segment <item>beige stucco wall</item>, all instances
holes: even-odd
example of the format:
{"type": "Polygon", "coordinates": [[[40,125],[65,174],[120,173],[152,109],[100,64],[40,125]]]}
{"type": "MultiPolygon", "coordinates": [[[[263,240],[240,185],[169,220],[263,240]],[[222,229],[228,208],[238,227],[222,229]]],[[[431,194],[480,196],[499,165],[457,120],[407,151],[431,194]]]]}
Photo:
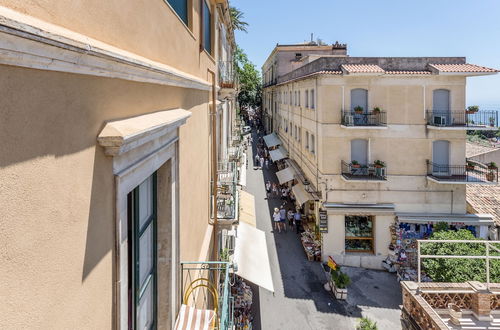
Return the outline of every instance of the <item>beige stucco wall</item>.
{"type": "Polygon", "coordinates": [[[120,80],[28,69],[0,65],[0,88],[4,92],[0,102],[0,155],[0,202],[1,208],[0,229],[0,291],[5,302],[1,306],[2,324],[14,329],[107,329],[112,327],[114,318],[113,301],[114,260],[115,198],[112,158],[105,156],[102,148],[96,145],[96,139],[105,121],[135,116],[160,110],[182,108],[191,111],[193,115],[180,130],[180,178],[181,258],[194,260],[198,258],[208,226],[209,203],[208,148],[208,92],[130,82],[120,80]]]}
{"type": "MultiPolygon", "coordinates": [[[[168,4],[162,0],[142,2],[138,1],[106,0],[108,1],[90,0],[56,1],[48,0],[32,1],[0,0],[0,5],[82,34],[158,62],[166,64],[206,80],[208,79],[207,68],[215,69],[215,63],[205,51],[199,52],[200,36],[200,28],[199,1],[192,1],[193,5],[191,11],[192,23],[189,28],[182,22],[168,4]]],[[[214,7],[211,13],[215,13],[214,7]]],[[[214,51],[218,48],[212,47],[214,51]]]]}

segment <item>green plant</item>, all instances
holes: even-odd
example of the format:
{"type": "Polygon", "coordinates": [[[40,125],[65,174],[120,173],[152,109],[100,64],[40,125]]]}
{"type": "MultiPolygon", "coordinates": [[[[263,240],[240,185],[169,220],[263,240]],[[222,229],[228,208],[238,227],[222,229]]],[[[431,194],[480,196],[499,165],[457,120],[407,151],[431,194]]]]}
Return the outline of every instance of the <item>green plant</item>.
{"type": "Polygon", "coordinates": [[[375,160],[374,163],[374,165],[378,167],[382,167],[382,168],[386,166],[385,162],[384,162],[380,160],[375,160]]]}
{"type": "Polygon", "coordinates": [[[372,112],[376,114],[381,112],[381,109],[378,107],[374,107],[372,111],[372,112]]]}
{"type": "Polygon", "coordinates": [[[364,108],[360,106],[356,106],[355,108],[354,106],[354,111],[357,112],[363,112],[364,108]]]}
{"type": "Polygon", "coordinates": [[[489,117],[490,126],[493,127],[495,126],[495,117],[489,117]]]}
{"type": "Polygon", "coordinates": [[[475,113],[479,111],[479,106],[475,105],[471,105],[473,106],[468,106],[466,110],[467,111],[470,113],[475,113]]]}
{"type": "Polygon", "coordinates": [[[437,222],[433,227],[434,232],[447,231],[449,228],[448,224],[445,222],[437,222]]]}
{"type": "MultiPolygon", "coordinates": [[[[422,268],[431,279],[436,282],[446,282],[459,283],[469,281],[475,281],[486,282],[486,262],[482,259],[440,258],[433,259],[428,258],[422,259],[422,268]]],[[[421,255],[433,255],[478,256],[486,256],[486,249],[483,244],[463,243],[425,243],[421,245],[421,255]]],[[[436,226],[434,226],[435,231],[430,238],[436,240],[479,240],[469,230],[463,229],[456,231],[448,230],[436,231],[436,226]]],[[[490,260],[490,282],[500,282],[500,260],[490,260]]],[[[490,249],[490,255],[499,255],[490,249]]],[[[498,243],[493,246],[498,249],[498,243]]]]}
{"type": "Polygon", "coordinates": [[[351,163],[351,165],[359,165],[359,162],[355,160],[352,160],[351,163]]]}
{"type": "Polygon", "coordinates": [[[336,269],[338,270],[332,271],[331,276],[332,280],[335,284],[335,286],[339,289],[344,289],[351,283],[351,279],[350,278],[347,274],[340,271],[340,267],[336,269]]]}
{"type": "Polygon", "coordinates": [[[486,164],[489,170],[490,169],[497,169],[498,167],[496,163],[494,162],[490,162],[486,164]]]}
{"type": "Polygon", "coordinates": [[[366,317],[362,317],[359,322],[356,329],[359,330],[378,330],[376,322],[373,321],[366,317]]]}

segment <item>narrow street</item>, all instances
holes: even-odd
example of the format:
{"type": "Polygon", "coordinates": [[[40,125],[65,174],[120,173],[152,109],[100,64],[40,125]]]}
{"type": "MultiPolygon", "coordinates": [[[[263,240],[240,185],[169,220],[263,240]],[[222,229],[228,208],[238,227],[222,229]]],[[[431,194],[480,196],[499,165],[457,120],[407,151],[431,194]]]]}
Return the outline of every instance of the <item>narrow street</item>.
{"type": "MultiPolygon", "coordinates": [[[[323,287],[326,280],[320,263],[308,261],[305,254],[298,235],[294,229],[279,233],[273,231],[271,217],[273,209],[282,205],[282,200],[278,197],[266,200],[265,181],[278,182],[275,173],[277,169],[274,164],[262,170],[254,168],[253,163],[258,138],[255,129],[252,133],[254,142],[252,148],[248,148],[247,186],[245,190],[255,196],[255,203],[257,227],[265,232],[275,291],[274,294],[264,289],[254,287],[254,308],[261,311],[256,316],[253,325],[255,329],[355,329],[358,317],[367,316],[378,323],[380,329],[401,329],[399,321],[401,297],[401,289],[394,277],[388,273],[354,268],[343,268],[350,276],[353,282],[349,289],[349,297],[347,302],[336,301],[323,287]]],[[[286,208],[291,209],[292,205],[288,204],[286,208]]]]}

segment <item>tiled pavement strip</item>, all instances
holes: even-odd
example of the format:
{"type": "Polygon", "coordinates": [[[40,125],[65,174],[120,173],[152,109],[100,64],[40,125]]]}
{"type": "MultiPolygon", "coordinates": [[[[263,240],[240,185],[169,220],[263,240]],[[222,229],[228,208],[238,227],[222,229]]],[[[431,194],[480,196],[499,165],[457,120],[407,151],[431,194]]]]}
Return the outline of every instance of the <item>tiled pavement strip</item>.
{"type": "MultiPolygon", "coordinates": [[[[282,204],[282,200],[278,197],[266,200],[265,181],[278,182],[275,173],[277,169],[275,165],[270,165],[268,169],[254,169],[253,162],[258,138],[254,129],[253,134],[254,145],[248,151],[247,187],[244,189],[255,196],[257,227],[266,233],[267,246],[275,290],[274,294],[264,289],[254,288],[254,307],[257,311],[253,329],[302,329],[355,329],[359,317],[367,316],[376,321],[379,329],[401,329],[400,318],[401,289],[394,275],[385,272],[346,267],[342,268],[351,276],[352,282],[348,289],[348,302],[337,302],[323,287],[326,279],[320,263],[308,261],[295,229],[280,233],[272,232],[271,211],[282,204]]],[[[293,206],[288,203],[287,210],[293,206]]],[[[335,230],[334,226],[330,226],[330,230],[335,230]]]]}

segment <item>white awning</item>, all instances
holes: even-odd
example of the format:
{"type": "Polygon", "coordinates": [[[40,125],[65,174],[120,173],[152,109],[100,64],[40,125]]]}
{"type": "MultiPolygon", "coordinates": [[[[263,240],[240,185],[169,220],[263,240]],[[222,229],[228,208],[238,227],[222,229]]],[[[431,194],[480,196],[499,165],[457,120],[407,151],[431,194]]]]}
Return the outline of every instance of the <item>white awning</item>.
{"type": "Polygon", "coordinates": [[[244,222],[254,227],[256,227],[255,204],[255,199],[253,195],[245,191],[240,190],[240,196],[239,205],[240,209],[239,214],[239,219],[240,223],[244,222]]]}
{"type": "Polygon", "coordinates": [[[494,225],[495,223],[492,215],[488,214],[444,214],[440,213],[438,214],[416,213],[397,213],[397,218],[399,222],[407,223],[411,223],[424,224],[429,223],[444,222],[454,224],[454,223],[468,225],[483,225],[485,226],[490,225],[494,225]]]}
{"type": "Polygon", "coordinates": [[[298,183],[292,187],[292,191],[298,203],[301,205],[310,200],[314,200],[314,199],[311,194],[306,191],[304,186],[302,183],[298,183]]]}
{"type": "Polygon", "coordinates": [[[276,135],[275,133],[271,133],[271,134],[264,136],[263,138],[268,148],[269,147],[274,147],[274,146],[282,144],[280,140],[276,135]]]}
{"type": "Polygon", "coordinates": [[[272,150],[269,152],[272,160],[275,162],[282,159],[287,158],[286,151],[280,147],[280,148],[273,150],[272,150]]]}
{"type": "Polygon", "coordinates": [[[294,180],[295,171],[290,167],[288,167],[280,171],[276,172],[276,174],[278,178],[280,184],[283,184],[289,181],[294,180]]]}
{"type": "Polygon", "coordinates": [[[265,235],[264,231],[255,228],[241,221],[237,228],[237,234],[235,244],[234,261],[236,262],[237,268],[236,274],[245,279],[259,286],[274,293],[274,289],[265,235]]]}

